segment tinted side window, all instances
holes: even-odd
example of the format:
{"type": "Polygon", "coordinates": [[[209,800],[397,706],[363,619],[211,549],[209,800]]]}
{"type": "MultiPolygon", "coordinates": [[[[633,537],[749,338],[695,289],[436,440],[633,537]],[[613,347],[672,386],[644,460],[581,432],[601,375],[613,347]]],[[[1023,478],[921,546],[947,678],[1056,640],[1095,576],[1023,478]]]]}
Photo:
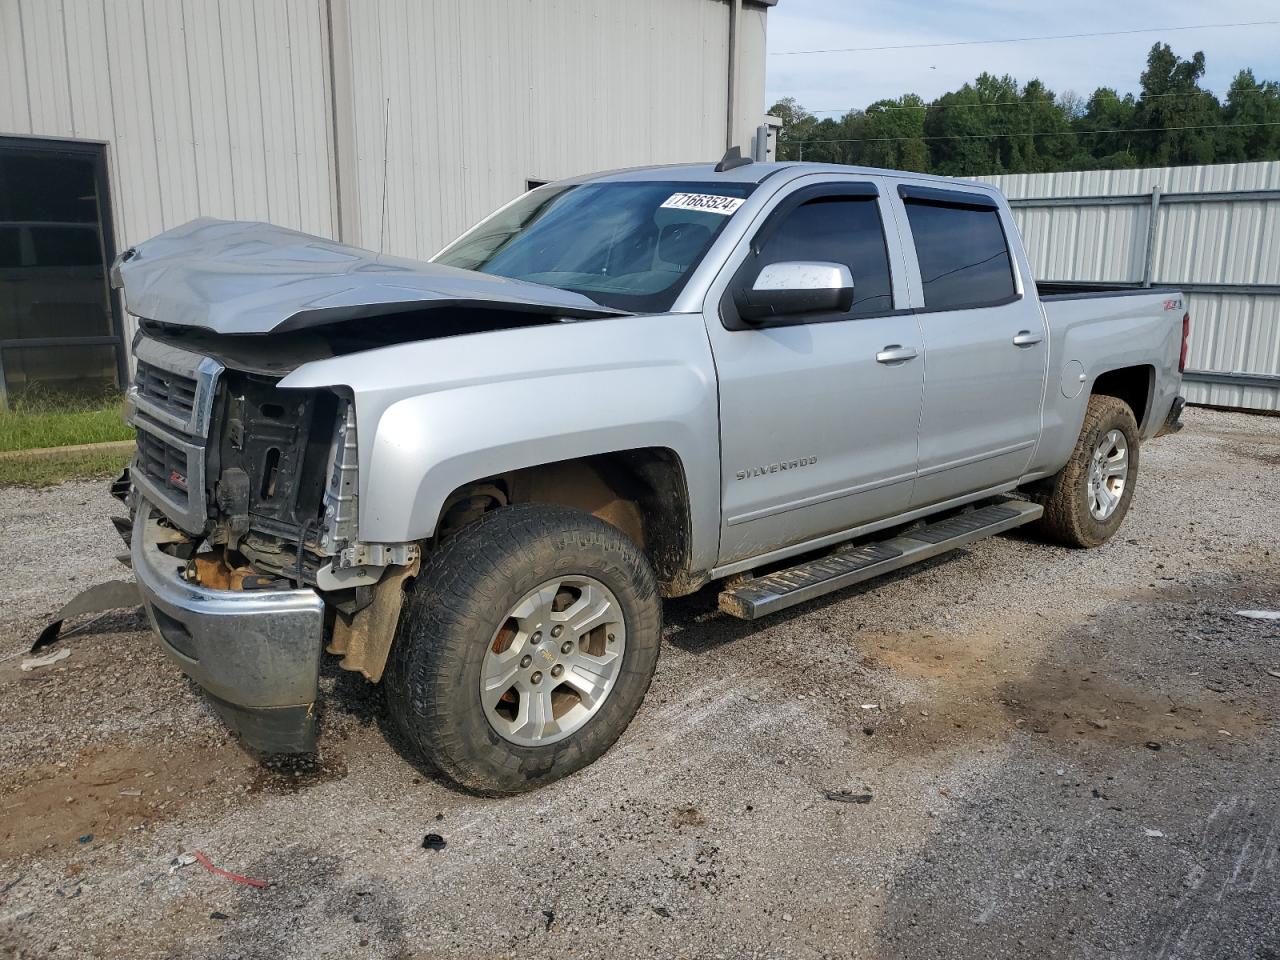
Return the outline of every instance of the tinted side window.
{"type": "Polygon", "coordinates": [[[888,256],[878,205],[873,197],[834,197],[814,198],[792,211],[768,233],[761,245],[757,261],[760,266],[786,261],[822,261],[842,263],[849,267],[854,281],[854,300],[851,317],[893,310],[888,256]]]}
{"type": "Polygon", "coordinates": [[[944,205],[907,200],[906,207],[919,263],[926,308],[940,310],[980,306],[1009,300],[1016,294],[1009,251],[997,211],[944,205]]]}

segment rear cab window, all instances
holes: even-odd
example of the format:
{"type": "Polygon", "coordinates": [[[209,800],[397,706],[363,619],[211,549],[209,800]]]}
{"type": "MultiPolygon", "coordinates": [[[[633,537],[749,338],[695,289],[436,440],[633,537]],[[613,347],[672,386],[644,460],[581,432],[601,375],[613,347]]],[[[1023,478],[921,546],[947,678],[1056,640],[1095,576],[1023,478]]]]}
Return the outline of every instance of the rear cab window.
{"type": "Polygon", "coordinates": [[[919,267],[925,309],[932,312],[1001,305],[1017,299],[1012,259],[996,201],[983,194],[904,185],[898,188],[906,210],[919,267]]]}

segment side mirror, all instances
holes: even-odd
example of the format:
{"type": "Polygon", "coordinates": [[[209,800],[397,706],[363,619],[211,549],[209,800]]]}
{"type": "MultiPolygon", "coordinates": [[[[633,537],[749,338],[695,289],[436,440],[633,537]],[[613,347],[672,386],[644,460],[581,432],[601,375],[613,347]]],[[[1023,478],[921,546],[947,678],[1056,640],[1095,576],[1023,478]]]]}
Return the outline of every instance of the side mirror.
{"type": "Polygon", "coordinates": [[[792,261],[769,264],[761,269],[750,289],[740,289],[734,292],[734,302],[740,317],[748,322],[812,313],[848,312],[853,305],[854,285],[850,269],[845,264],[815,261],[792,261]]]}

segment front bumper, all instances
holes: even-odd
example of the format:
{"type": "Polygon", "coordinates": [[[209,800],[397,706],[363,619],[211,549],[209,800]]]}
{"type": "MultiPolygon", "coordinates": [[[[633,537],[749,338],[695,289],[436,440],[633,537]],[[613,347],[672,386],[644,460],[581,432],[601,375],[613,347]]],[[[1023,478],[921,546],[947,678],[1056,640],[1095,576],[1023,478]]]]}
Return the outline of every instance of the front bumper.
{"type": "Polygon", "coordinates": [[[1185,405],[1185,398],[1177,395],[1172,404],[1170,410],[1164,422],[1156,433],[1155,438],[1180,431],[1184,426],[1180,418],[1185,405]]]}
{"type": "Polygon", "coordinates": [[[184,579],[184,562],[160,549],[174,532],[161,524],[153,507],[141,500],[135,516],[131,546],[132,563],[147,614],[166,654],[209,695],[210,700],[229,727],[249,746],[271,754],[314,751],[316,735],[314,711],[323,638],[324,604],[312,589],[251,592],[207,588],[184,579]]]}

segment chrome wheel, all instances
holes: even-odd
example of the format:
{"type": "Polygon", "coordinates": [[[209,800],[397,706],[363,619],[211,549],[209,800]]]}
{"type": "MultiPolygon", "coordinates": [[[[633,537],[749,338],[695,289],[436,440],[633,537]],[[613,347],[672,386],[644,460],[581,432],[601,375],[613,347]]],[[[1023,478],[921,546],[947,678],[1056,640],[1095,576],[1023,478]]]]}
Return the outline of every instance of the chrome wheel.
{"type": "Polygon", "coordinates": [[[1104,522],[1115,512],[1124,494],[1129,468],[1129,454],[1127,441],[1122,431],[1113,429],[1106,434],[1095,449],[1090,462],[1087,493],[1090,512],[1093,518],[1104,522]]]}
{"type": "Polygon", "coordinates": [[[599,581],[586,576],[568,576],[546,581],[519,600],[505,616],[486,650],[480,677],[480,697],[489,723],[502,738],[521,746],[541,746],[571,735],[595,715],[611,693],[622,665],[626,639],[621,607],[613,593],[599,581]]]}

